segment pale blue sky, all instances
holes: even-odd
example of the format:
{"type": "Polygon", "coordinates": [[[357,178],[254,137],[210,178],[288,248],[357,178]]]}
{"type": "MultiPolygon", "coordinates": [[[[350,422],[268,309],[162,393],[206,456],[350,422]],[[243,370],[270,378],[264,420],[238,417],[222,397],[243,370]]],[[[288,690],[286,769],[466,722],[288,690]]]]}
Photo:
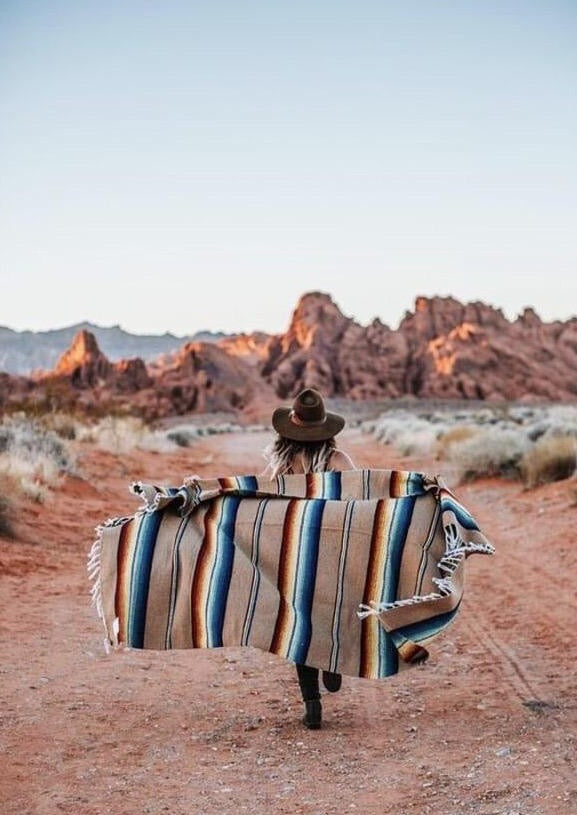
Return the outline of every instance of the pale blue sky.
{"type": "Polygon", "coordinates": [[[144,333],[172,331],[181,335],[203,329],[283,331],[299,294],[316,288],[331,293],[344,312],[365,323],[377,316],[394,327],[417,295],[451,294],[463,300],[485,300],[513,316],[530,304],[547,320],[577,315],[577,1],[481,0],[378,1],[172,0],[145,1],[0,0],[0,325],[40,330],[88,320],[144,333]]]}

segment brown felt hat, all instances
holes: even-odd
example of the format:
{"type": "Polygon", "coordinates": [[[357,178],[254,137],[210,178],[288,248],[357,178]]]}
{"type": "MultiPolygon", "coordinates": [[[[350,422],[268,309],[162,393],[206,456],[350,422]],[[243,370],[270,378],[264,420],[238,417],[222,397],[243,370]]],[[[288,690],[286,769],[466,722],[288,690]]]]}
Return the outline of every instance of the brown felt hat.
{"type": "Polygon", "coordinates": [[[337,414],[326,411],[323,399],[320,393],[314,389],[308,388],[301,391],[295,398],[291,407],[280,407],[275,410],[272,417],[272,426],[280,436],[291,440],[307,442],[321,441],[330,439],[342,430],[345,424],[344,418],[337,414]]]}

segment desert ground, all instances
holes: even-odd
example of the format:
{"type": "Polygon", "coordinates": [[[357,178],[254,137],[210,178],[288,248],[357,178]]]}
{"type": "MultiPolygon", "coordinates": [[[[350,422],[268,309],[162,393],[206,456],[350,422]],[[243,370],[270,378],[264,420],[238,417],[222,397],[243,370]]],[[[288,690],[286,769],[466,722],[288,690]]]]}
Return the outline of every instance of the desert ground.
{"type": "MultiPolygon", "coordinates": [[[[340,693],[323,697],[324,725],[321,731],[304,730],[295,667],[272,655],[251,650],[104,652],[102,627],[91,604],[85,563],[96,525],[109,517],[133,512],[139,504],[126,489],[132,480],[179,484],[189,472],[211,475],[259,472],[263,466],[261,451],[270,437],[265,432],[210,436],[170,453],[135,451],[120,455],[89,444],[79,445],[78,476],[68,476],[41,505],[14,495],[12,501],[17,539],[0,539],[0,685],[0,812],[4,815],[146,815],[211,815],[231,813],[362,813],[366,815],[572,815],[577,811],[576,546],[577,506],[567,481],[526,490],[518,482],[484,479],[457,487],[457,494],[498,549],[494,557],[472,557],[468,562],[466,599],[454,624],[433,643],[428,663],[381,682],[345,677],[340,693]]],[[[437,471],[437,462],[404,459],[356,428],[343,433],[342,443],[359,465],[437,471]]]]}

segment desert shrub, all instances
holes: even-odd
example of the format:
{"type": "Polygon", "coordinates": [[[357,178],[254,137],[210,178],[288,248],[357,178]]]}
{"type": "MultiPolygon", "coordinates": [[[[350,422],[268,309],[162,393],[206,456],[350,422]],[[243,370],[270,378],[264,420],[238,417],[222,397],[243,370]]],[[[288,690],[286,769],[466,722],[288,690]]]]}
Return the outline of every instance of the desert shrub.
{"type": "Polygon", "coordinates": [[[165,432],[154,430],[139,417],[110,415],[100,419],[95,423],[80,429],[77,437],[79,441],[94,443],[101,449],[116,453],[123,454],[135,449],[148,450],[159,452],[168,452],[174,449],[174,443],[168,439],[165,432]]]}
{"type": "Polygon", "coordinates": [[[363,431],[373,434],[379,442],[393,446],[403,455],[429,455],[434,448],[439,434],[443,432],[445,425],[431,421],[408,411],[390,411],[374,421],[366,422],[361,425],[363,431]]]}
{"type": "Polygon", "coordinates": [[[526,486],[531,488],[541,484],[568,478],[576,471],[576,442],[574,437],[566,436],[546,436],[539,439],[535,445],[524,454],[521,463],[521,473],[526,486]]]}
{"type": "Polygon", "coordinates": [[[181,447],[189,447],[192,442],[198,439],[201,434],[199,432],[199,428],[193,425],[180,425],[165,432],[168,440],[181,447]]]}
{"type": "Polygon", "coordinates": [[[433,428],[422,428],[418,430],[409,431],[399,436],[395,445],[402,456],[427,456],[431,454],[437,442],[437,436],[433,428]]]}
{"type": "Polygon", "coordinates": [[[221,423],[204,425],[197,428],[197,432],[199,436],[209,436],[243,431],[242,427],[236,424],[227,422],[221,423]]]}
{"type": "Polygon", "coordinates": [[[43,501],[46,496],[48,487],[58,483],[63,473],[76,473],[76,460],[67,442],[61,438],[53,430],[48,430],[37,420],[33,420],[21,415],[5,417],[0,426],[0,471],[16,483],[19,490],[34,500],[43,501]]]}
{"type": "Polygon", "coordinates": [[[79,441],[97,444],[101,448],[112,452],[125,453],[135,449],[163,452],[171,452],[177,447],[188,447],[197,440],[202,437],[226,433],[259,431],[264,428],[257,425],[245,427],[229,422],[199,425],[187,424],[177,425],[167,429],[155,429],[139,417],[110,415],[90,425],[77,425],[76,437],[79,441]]]}
{"type": "Polygon", "coordinates": [[[462,478],[469,479],[484,475],[523,477],[528,484],[541,483],[540,479],[550,480],[555,477],[567,477],[561,473],[571,472],[575,462],[575,454],[570,452],[577,444],[577,406],[568,404],[550,405],[499,405],[475,407],[459,406],[432,410],[416,405],[414,409],[389,410],[377,419],[363,422],[360,428],[382,442],[393,445],[403,454],[426,454],[433,452],[446,463],[454,465],[462,478]],[[556,439],[560,439],[559,444],[548,444],[556,439]]]}
{"type": "Polygon", "coordinates": [[[451,449],[454,444],[460,443],[475,436],[480,432],[479,428],[468,425],[457,425],[447,430],[441,434],[437,441],[436,448],[436,457],[439,459],[448,459],[450,456],[451,449]]]}
{"type": "Polygon", "coordinates": [[[76,439],[82,424],[77,418],[68,413],[52,412],[38,418],[39,423],[47,429],[54,431],[60,437],[71,442],[76,439]]]}
{"type": "Polygon", "coordinates": [[[212,425],[195,425],[185,424],[176,426],[165,431],[166,437],[177,445],[183,447],[189,447],[193,442],[202,437],[222,434],[242,432],[260,432],[266,428],[260,425],[243,426],[229,422],[222,422],[212,425]]]}
{"type": "Polygon", "coordinates": [[[454,463],[458,467],[461,480],[469,480],[483,476],[494,476],[519,477],[520,473],[521,460],[530,447],[530,443],[523,432],[518,430],[495,428],[483,430],[461,441],[452,443],[448,451],[448,460],[454,463]]]}
{"type": "Polygon", "coordinates": [[[536,416],[533,421],[528,424],[527,429],[527,435],[533,441],[546,437],[564,437],[571,436],[577,439],[577,408],[567,405],[558,405],[542,411],[540,415],[536,416]]]}
{"type": "Polygon", "coordinates": [[[24,461],[42,464],[46,463],[51,469],[56,469],[61,472],[74,472],[75,460],[68,445],[53,431],[45,429],[40,422],[16,415],[3,420],[0,426],[0,453],[10,453],[24,461]]]}
{"type": "Polygon", "coordinates": [[[91,424],[85,425],[78,434],[77,439],[84,443],[92,443],[103,449],[121,453],[134,449],[141,439],[144,432],[144,423],[139,419],[131,417],[119,417],[111,415],[102,418],[91,424]]]}

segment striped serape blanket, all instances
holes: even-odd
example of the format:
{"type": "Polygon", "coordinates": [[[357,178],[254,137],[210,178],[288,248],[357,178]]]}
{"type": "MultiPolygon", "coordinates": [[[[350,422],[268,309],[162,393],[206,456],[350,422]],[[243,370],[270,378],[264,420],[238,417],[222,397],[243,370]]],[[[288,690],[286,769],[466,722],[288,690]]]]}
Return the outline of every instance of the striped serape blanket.
{"type": "Polygon", "coordinates": [[[135,484],[132,490],[144,499],[144,507],[131,516],[109,520],[100,529],[89,560],[95,602],[105,626],[108,645],[152,649],[216,648],[226,646],[253,646],[296,662],[352,676],[383,678],[428,657],[427,644],[454,619],[463,594],[465,560],[469,554],[494,552],[469,513],[439,479],[418,473],[389,470],[354,470],[278,477],[237,476],[206,480],[189,480],[180,488],[135,484]]]}

